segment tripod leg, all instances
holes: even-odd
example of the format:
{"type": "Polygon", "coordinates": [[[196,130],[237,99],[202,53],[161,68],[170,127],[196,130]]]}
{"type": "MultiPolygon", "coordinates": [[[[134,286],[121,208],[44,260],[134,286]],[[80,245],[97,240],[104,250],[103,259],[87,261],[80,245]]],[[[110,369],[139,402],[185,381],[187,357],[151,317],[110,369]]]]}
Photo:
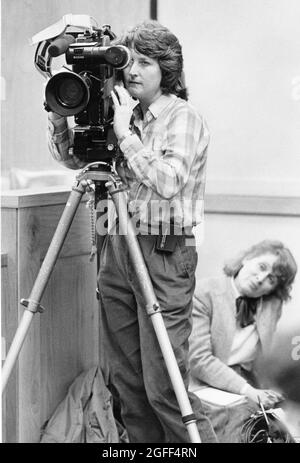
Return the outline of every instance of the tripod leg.
{"type": "Polygon", "coordinates": [[[127,201],[124,191],[115,189],[113,183],[108,181],[107,186],[113,200],[119,219],[119,223],[121,231],[125,238],[133,265],[142,290],[147,312],[150,317],[164,358],[179,406],[182,415],[182,419],[187,429],[191,442],[200,444],[201,440],[196,423],[195,416],[190,404],[188,396],[166,328],[163,319],[153,288],[146,265],[131,222],[127,212],[127,201]]]}
{"type": "Polygon", "coordinates": [[[23,344],[34,314],[38,311],[42,311],[40,304],[41,299],[66,237],[83,195],[85,193],[87,185],[82,182],[73,187],[49,247],[35,282],[28,300],[21,300],[21,303],[26,306],[25,310],[9,350],[2,369],[2,394],[4,391],[8,380],[23,344]]]}

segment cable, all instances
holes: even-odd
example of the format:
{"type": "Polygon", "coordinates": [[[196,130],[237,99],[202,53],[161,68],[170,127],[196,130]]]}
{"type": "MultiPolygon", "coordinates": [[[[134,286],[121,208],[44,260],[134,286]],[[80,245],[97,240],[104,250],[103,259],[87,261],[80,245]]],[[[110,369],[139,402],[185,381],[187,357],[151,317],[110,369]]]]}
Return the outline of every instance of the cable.
{"type": "Polygon", "coordinates": [[[250,418],[246,420],[242,428],[241,432],[240,441],[243,443],[295,443],[294,439],[286,428],[286,426],[270,411],[266,412],[268,416],[269,420],[269,425],[268,427],[262,412],[260,411],[252,414],[250,418]]]}

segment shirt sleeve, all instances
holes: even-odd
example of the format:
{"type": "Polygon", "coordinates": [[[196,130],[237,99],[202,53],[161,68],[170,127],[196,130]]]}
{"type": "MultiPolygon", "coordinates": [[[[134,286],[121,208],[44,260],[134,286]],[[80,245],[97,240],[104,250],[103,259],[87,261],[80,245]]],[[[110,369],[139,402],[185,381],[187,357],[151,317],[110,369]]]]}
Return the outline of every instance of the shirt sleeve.
{"type": "Polygon", "coordinates": [[[127,160],[129,166],[135,174],[137,179],[166,199],[170,199],[178,193],[185,185],[189,177],[192,164],[196,156],[204,157],[209,140],[209,133],[207,128],[201,117],[189,107],[184,107],[176,109],[171,117],[166,127],[167,135],[167,142],[161,157],[157,157],[150,149],[146,148],[138,136],[134,134],[127,136],[119,146],[127,160]]]}
{"type": "Polygon", "coordinates": [[[51,154],[54,159],[65,166],[71,169],[79,169],[84,167],[86,163],[80,160],[77,156],[70,154],[69,149],[73,144],[73,133],[68,124],[67,118],[58,115],[50,112],[48,115],[48,130],[47,134],[48,142],[48,147],[51,154]]]}

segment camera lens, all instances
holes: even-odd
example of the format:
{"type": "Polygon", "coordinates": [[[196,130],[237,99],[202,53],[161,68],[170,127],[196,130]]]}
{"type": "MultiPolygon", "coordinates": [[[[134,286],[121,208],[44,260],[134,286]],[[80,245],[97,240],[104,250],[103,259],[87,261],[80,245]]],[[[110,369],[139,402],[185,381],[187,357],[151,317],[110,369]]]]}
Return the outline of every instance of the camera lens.
{"type": "Polygon", "coordinates": [[[51,77],[46,87],[45,94],[45,99],[48,107],[52,111],[63,116],[70,116],[75,115],[82,111],[87,106],[90,97],[89,84],[89,79],[72,72],[61,72],[51,77]]]}
{"type": "Polygon", "coordinates": [[[68,78],[66,78],[59,83],[57,90],[57,100],[64,106],[70,108],[74,108],[81,104],[82,100],[83,100],[86,93],[86,88],[81,81],[68,78]]]}

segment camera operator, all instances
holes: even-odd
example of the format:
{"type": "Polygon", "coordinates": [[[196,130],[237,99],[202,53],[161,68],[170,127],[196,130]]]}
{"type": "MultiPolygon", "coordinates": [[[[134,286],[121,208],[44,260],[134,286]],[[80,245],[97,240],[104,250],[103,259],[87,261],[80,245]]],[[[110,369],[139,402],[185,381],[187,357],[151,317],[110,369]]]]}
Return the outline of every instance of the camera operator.
{"type": "MultiPolygon", "coordinates": [[[[188,387],[188,340],[191,330],[191,315],[197,260],[197,255],[192,228],[202,221],[206,163],[209,132],[203,119],[187,101],[186,90],[181,81],[183,62],[181,46],[174,34],[156,21],[147,21],[126,32],[116,43],[127,46],[131,53],[131,60],[123,72],[124,84],[116,85],[112,94],[114,106],[114,129],[123,158],[118,167],[118,173],[128,187],[129,213],[139,226],[138,239],[153,286],[184,382],[188,387]]],[[[99,285],[101,304],[100,342],[113,389],[120,398],[121,414],[131,442],[189,442],[188,435],[156,336],[142,299],[139,284],[135,277],[124,236],[108,233],[105,237],[100,256],[99,285]]],[[[68,154],[68,148],[72,142],[72,134],[65,119],[51,113],[49,117],[49,146],[54,157],[68,167],[79,168],[83,165],[79,159],[68,154]]],[[[189,393],[202,442],[217,442],[213,428],[203,412],[202,404],[194,394],[189,393]]]]}

